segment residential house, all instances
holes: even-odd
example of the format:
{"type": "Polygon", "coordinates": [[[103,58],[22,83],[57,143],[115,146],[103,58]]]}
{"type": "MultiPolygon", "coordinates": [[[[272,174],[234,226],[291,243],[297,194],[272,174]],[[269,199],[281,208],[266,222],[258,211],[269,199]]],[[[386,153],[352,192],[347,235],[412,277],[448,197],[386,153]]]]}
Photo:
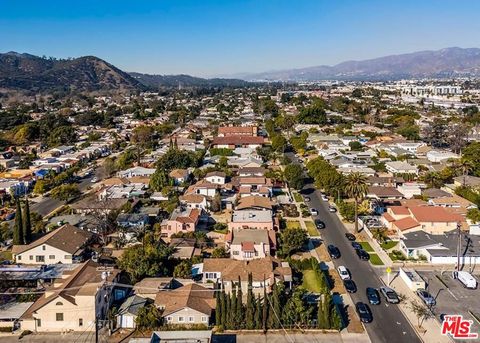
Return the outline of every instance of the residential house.
{"type": "Polygon", "coordinates": [[[12,251],[13,258],[16,263],[27,264],[53,264],[58,263],[69,264],[82,261],[85,249],[93,239],[93,234],[68,224],[53,230],[42,237],[27,245],[14,245],[12,251]]]}
{"type": "Polygon", "coordinates": [[[215,172],[211,172],[207,173],[204,179],[209,182],[213,184],[224,185],[226,181],[226,175],[224,172],[214,171],[215,172]]]}
{"type": "Polygon", "coordinates": [[[403,198],[403,194],[393,187],[371,186],[368,187],[367,196],[368,198],[382,200],[392,200],[401,199],[403,198]]]}
{"type": "Polygon", "coordinates": [[[400,174],[413,174],[417,175],[418,171],[417,167],[411,164],[404,161],[393,161],[389,162],[385,163],[386,170],[395,175],[400,174]]]}
{"type": "Polygon", "coordinates": [[[142,228],[149,224],[150,220],[148,214],[136,213],[121,213],[117,216],[116,220],[118,225],[124,228],[142,228]]]}
{"type": "Polygon", "coordinates": [[[237,260],[249,260],[267,257],[271,255],[276,250],[276,241],[275,232],[271,230],[240,229],[239,229],[235,229],[227,234],[226,241],[226,247],[230,254],[230,257],[237,260]]]}
{"type": "Polygon", "coordinates": [[[173,179],[175,185],[178,186],[182,184],[188,180],[190,173],[187,169],[174,169],[169,173],[169,177],[173,179]]]}
{"type": "Polygon", "coordinates": [[[241,177],[263,177],[266,171],[267,171],[266,168],[260,167],[243,167],[238,170],[238,175],[241,177]]]}
{"type": "Polygon", "coordinates": [[[255,136],[227,136],[223,137],[215,137],[212,142],[212,146],[215,148],[223,148],[234,149],[240,147],[246,147],[255,149],[262,146],[265,141],[263,137],[255,136]]]}
{"type": "Polygon", "coordinates": [[[457,159],[461,156],[450,151],[438,150],[432,150],[428,152],[427,152],[426,156],[429,161],[431,162],[438,163],[452,159],[457,159]]]}
{"type": "Polygon", "coordinates": [[[136,295],[131,295],[121,304],[116,315],[117,328],[132,329],[136,329],[136,319],[138,315],[140,309],[152,303],[151,299],[146,298],[136,295]]]}
{"type": "Polygon", "coordinates": [[[469,175],[464,175],[466,176],[459,176],[454,178],[454,187],[461,187],[463,186],[471,188],[476,191],[478,192],[480,189],[480,177],[473,176],[469,175]]]}
{"type": "Polygon", "coordinates": [[[201,209],[206,211],[208,209],[209,205],[209,201],[208,201],[206,196],[199,194],[186,194],[188,195],[183,195],[179,197],[180,204],[188,208],[194,208],[201,209]]]}
{"type": "Polygon", "coordinates": [[[273,184],[270,178],[260,177],[234,177],[232,181],[232,186],[236,188],[239,191],[240,197],[255,195],[266,197],[271,197],[273,189],[273,184]]]}
{"type": "Polygon", "coordinates": [[[246,196],[240,198],[236,207],[237,210],[267,210],[272,211],[273,207],[273,205],[272,201],[268,198],[260,196],[246,196]]]}
{"type": "Polygon", "coordinates": [[[210,197],[214,197],[218,190],[219,190],[220,186],[217,184],[212,183],[206,180],[202,179],[193,185],[189,186],[185,194],[195,194],[202,195],[210,197]]]}
{"type": "Polygon", "coordinates": [[[119,177],[123,177],[128,178],[138,176],[146,176],[150,177],[156,170],[155,168],[146,168],[138,166],[137,167],[133,167],[123,171],[119,171],[118,174],[119,177]]]}
{"type": "Polygon", "coordinates": [[[212,313],[216,306],[215,292],[211,289],[209,289],[195,283],[191,283],[173,290],[158,292],[154,303],[162,312],[162,317],[168,325],[187,325],[202,324],[208,326],[211,320],[212,313]]]}
{"type": "Polygon", "coordinates": [[[400,185],[396,188],[406,199],[410,199],[416,196],[420,196],[422,194],[422,190],[425,186],[425,185],[417,183],[418,182],[407,182],[400,185]]]}
{"type": "Polygon", "coordinates": [[[176,208],[172,213],[169,219],[162,221],[161,226],[161,237],[163,238],[170,239],[173,234],[192,232],[194,232],[198,223],[201,213],[201,209],[188,209],[176,208]]]}
{"type": "Polygon", "coordinates": [[[228,224],[229,231],[232,231],[236,229],[253,229],[274,230],[274,223],[272,217],[272,211],[268,210],[235,210],[232,215],[231,220],[228,224]]]}
{"type": "Polygon", "coordinates": [[[243,294],[247,294],[248,288],[248,275],[252,274],[252,286],[253,292],[257,295],[262,295],[265,287],[268,293],[275,282],[285,283],[290,289],[292,281],[292,271],[287,261],[283,262],[276,258],[269,256],[264,258],[247,261],[238,260],[227,258],[205,259],[201,265],[202,281],[205,285],[212,282],[218,284],[229,294],[232,290],[232,284],[237,283],[239,278],[243,294]]]}
{"type": "Polygon", "coordinates": [[[36,332],[64,332],[68,331],[95,332],[95,322],[99,320],[106,320],[109,307],[114,300],[120,300],[124,293],[115,291],[111,284],[118,282],[119,270],[115,269],[106,269],[90,260],[81,264],[65,278],[58,279],[52,287],[48,287],[43,295],[35,301],[33,305],[27,310],[21,318],[21,329],[36,332]]]}
{"type": "Polygon", "coordinates": [[[220,126],[218,129],[218,137],[239,136],[257,136],[257,126],[220,126]]]}

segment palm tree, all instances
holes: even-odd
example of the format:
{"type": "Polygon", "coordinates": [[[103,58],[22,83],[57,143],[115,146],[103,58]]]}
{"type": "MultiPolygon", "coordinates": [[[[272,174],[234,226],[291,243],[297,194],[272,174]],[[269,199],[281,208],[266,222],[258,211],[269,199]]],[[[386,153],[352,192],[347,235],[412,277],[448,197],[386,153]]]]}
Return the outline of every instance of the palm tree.
{"type": "Polygon", "coordinates": [[[462,172],[463,177],[462,186],[465,187],[466,185],[466,177],[473,169],[473,165],[470,161],[463,158],[459,161],[458,166],[462,172]]]}
{"type": "Polygon", "coordinates": [[[344,190],[346,194],[350,197],[354,199],[355,203],[355,232],[358,233],[358,206],[360,201],[364,198],[368,191],[367,177],[359,172],[354,172],[350,174],[345,178],[344,186],[344,190]]]}

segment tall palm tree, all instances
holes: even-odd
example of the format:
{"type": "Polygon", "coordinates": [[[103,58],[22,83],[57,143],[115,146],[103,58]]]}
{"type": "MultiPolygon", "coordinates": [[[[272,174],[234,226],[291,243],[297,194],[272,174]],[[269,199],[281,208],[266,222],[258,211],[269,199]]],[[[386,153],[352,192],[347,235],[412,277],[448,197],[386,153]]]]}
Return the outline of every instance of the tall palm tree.
{"type": "Polygon", "coordinates": [[[459,161],[458,166],[462,173],[463,179],[462,186],[465,187],[466,185],[466,177],[473,169],[473,165],[470,161],[463,158],[459,161]]]}
{"type": "Polygon", "coordinates": [[[358,206],[360,202],[366,195],[368,191],[367,178],[365,175],[359,172],[354,172],[350,174],[345,178],[344,186],[344,190],[346,194],[350,197],[354,199],[355,203],[355,232],[358,233],[358,206]]]}

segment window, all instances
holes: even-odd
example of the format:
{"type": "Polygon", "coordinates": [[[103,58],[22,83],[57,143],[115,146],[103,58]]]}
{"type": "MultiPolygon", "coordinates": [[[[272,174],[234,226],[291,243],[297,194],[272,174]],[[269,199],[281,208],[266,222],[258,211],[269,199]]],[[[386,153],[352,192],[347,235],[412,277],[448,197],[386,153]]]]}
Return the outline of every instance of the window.
{"type": "Polygon", "coordinates": [[[37,327],[41,327],[41,319],[36,319],[37,327]]]}
{"type": "Polygon", "coordinates": [[[63,321],[64,319],[64,314],[62,313],[56,313],[56,321],[63,321]]]}
{"type": "Polygon", "coordinates": [[[45,257],[43,255],[40,255],[36,256],[36,262],[45,262],[45,257]]]}
{"type": "Polygon", "coordinates": [[[83,318],[79,318],[79,327],[83,327],[83,318]]]}
{"type": "Polygon", "coordinates": [[[66,255],[65,254],[64,259],[72,259],[72,255],[66,255]]]}
{"type": "Polygon", "coordinates": [[[33,255],[30,255],[29,258],[31,260],[33,260],[33,255]]]}
{"type": "Polygon", "coordinates": [[[44,244],[42,247],[42,250],[46,250],[46,246],[44,244]]]}
{"type": "Polygon", "coordinates": [[[178,322],[184,322],[184,317],[183,316],[179,316],[178,318],[178,322]]]}
{"type": "Polygon", "coordinates": [[[188,319],[188,320],[190,323],[194,322],[194,317],[192,316],[191,315],[188,319]]]}
{"type": "Polygon", "coordinates": [[[55,259],[55,255],[49,255],[49,259],[55,259]]]}
{"type": "Polygon", "coordinates": [[[205,323],[208,322],[208,317],[206,316],[202,316],[201,319],[201,321],[205,323]]]}
{"type": "Polygon", "coordinates": [[[167,319],[168,322],[170,322],[174,319],[173,318],[172,316],[168,316],[167,319]]]}
{"type": "Polygon", "coordinates": [[[63,306],[63,303],[62,302],[58,302],[54,305],[59,306],[63,306]]]}
{"type": "Polygon", "coordinates": [[[233,255],[239,255],[239,251],[233,251],[233,255]]]}
{"type": "Polygon", "coordinates": [[[21,260],[21,255],[18,255],[17,258],[17,260],[21,260]]]}

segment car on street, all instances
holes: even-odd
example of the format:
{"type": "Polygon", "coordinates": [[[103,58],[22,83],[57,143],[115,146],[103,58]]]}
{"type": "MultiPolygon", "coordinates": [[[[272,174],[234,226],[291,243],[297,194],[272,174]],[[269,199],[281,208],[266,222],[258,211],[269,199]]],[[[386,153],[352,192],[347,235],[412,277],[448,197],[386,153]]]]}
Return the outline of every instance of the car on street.
{"type": "Polygon", "coordinates": [[[357,287],[354,281],[350,279],[347,279],[343,281],[345,289],[350,293],[355,293],[357,291],[357,287]]]}
{"type": "Polygon", "coordinates": [[[322,194],[321,197],[322,200],[325,201],[329,201],[328,197],[326,195],[322,194]]]}
{"type": "Polygon", "coordinates": [[[98,182],[98,178],[97,177],[93,177],[91,180],[91,183],[95,183],[98,182]]]}
{"type": "Polygon", "coordinates": [[[329,206],[329,212],[333,213],[337,212],[337,209],[333,206],[329,206]]]}
{"type": "Polygon", "coordinates": [[[344,280],[349,280],[350,278],[350,274],[346,267],[344,266],[339,266],[337,269],[337,270],[339,274],[341,279],[344,280]]]}
{"type": "Polygon", "coordinates": [[[370,259],[370,255],[365,250],[361,249],[355,249],[356,253],[360,260],[368,261],[370,259]]]}
{"type": "Polygon", "coordinates": [[[434,297],[426,290],[424,289],[418,289],[416,292],[417,296],[428,306],[432,306],[436,305],[436,301],[434,297]]]}
{"type": "Polygon", "coordinates": [[[319,219],[316,219],[314,222],[317,229],[324,229],[325,227],[325,223],[319,219]]]}
{"type": "Polygon", "coordinates": [[[318,215],[318,210],[314,208],[311,208],[310,211],[311,215],[318,215]]]}
{"type": "Polygon", "coordinates": [[[351,243],[352,246],[355,250],[362,249],[362,247],[360,243],[354,241],[354,242],[351,243]]]}
{"type": "Polygon", "coordinates": [[[380,291],[383,295],[388,303],[397,304],[401,301],[400,300],[396,292],[392,289],[388,287],[384,286],[382,287],[380,287],[380,291]]]}
{"type": "Polygon", "coordinates": [[[375,305],[379,305],[380,303],[380,296],[377,290],[378,289],[376,289],[372,287],[367,287],[366,290],[366,295],[368,300],[370,304],[375,305]]]}
{"type": "Polygon", "coordinates": [[[341,254],[339,248],[331,244],[327,246],[327,249],[329,254],[332,259],[337,259],[341,257],[341,254]]]}
{"type": "Polygon", "coordinates": [[[311,200],[311,198],[307,196],[305,196],[304,199],[305,202],[310,202],[311,200]]]}
{"type": "Polygon", "coordinates": [[[357,302],[355,306],[356,308],[356,310],[361,321],[361,322],[365,323],[369,323],[373,321],[373,317],[370,309],[367,304],[366,304],[362,302],[357,302]]]}
{"type": "Polygon", "coordinates": [[[348,231],[345,235],[346,238],[350,241],[354,241],[356,240],[356,236],[351,233],[348,233],[348,231]]]}

